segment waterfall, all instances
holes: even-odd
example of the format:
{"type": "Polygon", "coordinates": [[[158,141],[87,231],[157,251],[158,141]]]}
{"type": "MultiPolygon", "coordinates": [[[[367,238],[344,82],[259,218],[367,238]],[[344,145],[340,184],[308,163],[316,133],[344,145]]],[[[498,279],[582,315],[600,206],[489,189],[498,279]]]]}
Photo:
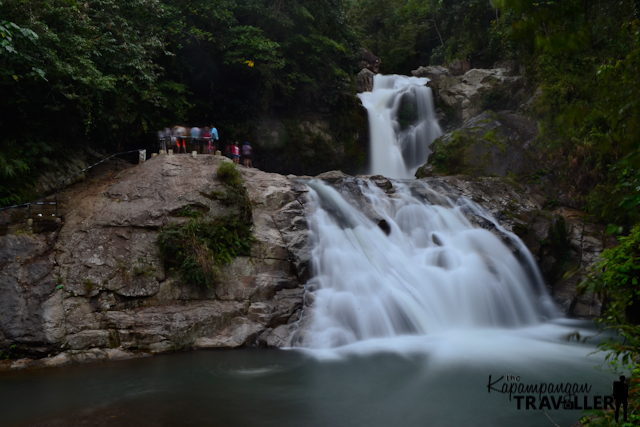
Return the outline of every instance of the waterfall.
{"type": "MultiPolygon", "coordinates": [[[[308,185],[317,208],[311,219],[311,228],[315,246],[312,253],[314,275],[307,287],[315,291],[312,308],[314,317],[309,347],[329,349],[375,338],[437,334],[454,330],[469,330],[487,328],[514,328],[536,325],[558,315],[546,291],[535,262],[522,242],[514,235],[501,228],[482,208],[463,198],[456,201],[440,196],[441,204],[435,205],[414,196],[409,185],[401,182],[393,182],[395,193],[390,197],[368,180],[358,179],[360,190],[376,212],[390,227],[385,231],[346,200],[332,187],[320,181],[310,181],[308,185]],[[498,233],[517,247],[518,257],[491,231],[473,227],[466,215],[475,215],[494,224],[498,233]]],[[[423,182],[415,181],[411,185],[424,186],[425,191],[432,191],[423,182]]]]}
{"type": "MultiPolygon", "coordinates": [[[[310,217],[310,238],[314,245],[312,256],[313,278],[307,283],[306,314],[312,320],[302,345],[312,349],[329,349],[394,340],[394,344],[382,344],[383,349],[398,349],[398,340],[444,337],[445,341],[458,337],[503,331],[547,328],[546,322],[559,316],[532,256],[519,238],[506,230],[480,206],[463,197],[453,199],[439,193],[422,181],[391,179],[392,188],[385,192],[370,179],[358,177],[339,190],[320,180],[307,181],[315,208],[310,217]],[[344,199],[350,194],[354,200],[344,199]]],[[[375,75],[373,92],[359,95],[369,112],[372,159],[372,173],[400,179],[410,177],[417,166],[424,164],[430,152],[428,146],[441,132],[435,119],[430,89],[424,86],[429,79],[393,75],[389,76],[375,75]]]]}
{"type": "Polygon", "coordinates": [[[433,140],[442,134],[436,119],[431,89],[425,86],[429,79],[396,75],[378,75],[374,76],[373,91],[363,93],[358,95],[368,112],[370,136],[370,154],[371,158],[370,173],[383,175],[392,178],[412,178],[417,168],[425,163],[430,153],[429,146],[433,140]]]}

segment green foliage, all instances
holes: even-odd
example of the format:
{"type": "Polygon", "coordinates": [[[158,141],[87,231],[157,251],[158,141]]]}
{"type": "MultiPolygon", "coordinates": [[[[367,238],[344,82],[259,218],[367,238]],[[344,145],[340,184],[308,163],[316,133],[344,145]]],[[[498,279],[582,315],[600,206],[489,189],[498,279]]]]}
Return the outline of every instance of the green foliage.
{"type": "Polygon", "coordinates": [[[301,0],[266,2],[255,0],[98,0],[82,3],[59,0],[5,0],[0,5],[0,118],[4,134],[0,144],[0,175],[12,175],[0,185],[1,204],[17,203],[30,197],[29,186],[46,167],[40,157],[23,148],[25,144],[55,148],[60,154],[84,145],[112,152],[154,144],[156,130],[179,123],[211,125],[212,117],[222,134],[250,137],[261,117],[275,105],[281,110],[295,112],[308,109],[329,108],[349,87],[357,59],[358,39],[346,19],[347,0],[301,0]]]}
{"type": "Polygon", "coordinates": [[[241,174],[239,170],[235,164],[230,162],[225,162],[217,168],[217,175],[225,187],[223,194],[213,193],[214,197],[221,199],[227,205],[235,206],[239,209],[239,213],[241,220],[247,223],[251,223],[251,216],[252,210],[251,203],[246,190],[244,186],[241,174]]]}
{"type": "Polygon", "coordinates": [[[161,254],[166,266],[170,266],[179,270],[185,282],[211,288],[215,283],[220,266],[230,263],[235,257],[249,254],[253,239],[251,231],[252,222],[251,205],[240,172],[234,163],[224,162],[218,167],[217,176],[226,188],[223,194],[214,193],[214,197],[221,199],[224,203],[237,209],[238,214],[217,218],[209,218],[203,215],[195,215],[189,210],[190,221],[186,225],[172,224],[161,229],[158,238],[161,254]]]}
{"type": "Polygon", "coordinates": [[[638,3],[631,0],[618,0],[613,7],[605,2],[565,1],[495,0],[502,12],[499,19],[492,22],[495,50],[499,44],[500,57],[516,57],[527,65],[528,80],[542,89],[542,95],[534,105],[534,113],[541,122],[543,133],[539,141],[539,148],[546,153],[562,182],[571,188],[574,199],[584,201],[586,210],[604,223],[614,223],[627,229],[640,218],[638,181],[635,176],[640,167],[640,158],[636,154],[640,146],[640,103],[636,94],[640,91],[640,36],[638,3]],[[512,49],[512,41],[517,41],[517,49],[512,49]],[[506,39],[496,44],[505,34],[506,39]],[[558,159],[565,159],[562,165],[558,159]]]}
{"type": "Polygon", "coordinates": [[[236,257],[242,255],[248,255],[252,239],[250,226],[234,216],[214,219],[206,218],[191,218],[186,225],[180,225],[174,224],[163,228],[158,237],[161,253],[166,265],[175,267],[180,271],[185,282],[210,287],[214,284],[221,265],[228,264],[236,257]]]}
{"type": "Polygon", "coordinates": [[[237,187],[242,186],[242,178],[241,174],[239,170],[234,163],[229,162],[225,162],[219,166],[217,170],[217,177],[228,187],[237,187]]]}
{"type": "Polygon", "coordinates": [[[438,139],[432,143],[431,149],[434,151],[429,157],[429,163],[433,165],[437,170],[443,173],[450,174],[463,173],[463,170],[465,162],[466,150],[474,141],[464,132],[460,131],[455,131],[450,135],[450,139],[445,144],[442,139],[438,139]]]}
{"type": "MultiPolygon", "coordinates": [[[[434,167],[436,172],[448,174],[459,174],[480,175],[491,162],[490,157],[494,146],[504,155],[506,151],[506,144],[503,136],[494,130],[488,130],[480,125],[455,131],[447,136],[436,139],[430,147],[432,151],[427,162],[434,167]],[[485,151],[481,158],[474,158],[473,150],[469,150],[473,145],[485,151]]],[[[487,121],[498,120],[496,115],[495,117],[487,121]]]]}
{"type": "Polygon", "coordinates": [[[582,284],[581,291],[586,292],[596,292],[605,304],[604,319],[609,323],[617,324],[640,323],[640,288],[639,284],[640,278],[640,225],[634,227],[629,235],[619,237],[619,246],[604,250],[601,256],[601,260],[597,263],[589,280],[582,284]]]}
{"type": "Polygon", "coordinates": [[[175,214],[175,216],[180,217],[198,218],[199,217],[204,216],[204,212],[200,210],[194,210],[189,207],[190,206],[184,206],[180,211],[175,214]]]}
{"type": "MultiPolygon", "coordinates": [[[[9,351],[3,352],[1,349],[0,352],[0,360],[5,359],[10,359],[11,357],[11,352],[9,351]]],[[[17,348],[17,345],[14,344],[14,345],[9,346],[9,350],[12,350],[17,348]]]]}
{"type": "MultiPolygon", "coordinates": [[[[624,426],[635,426],[640,424],[640,414],[635,413],[640,406],[640,367],[638,363],[640,355],[640,224],[633,228],[628,236],[618,237],[619,245],[603,251],[600,261],[596,264],[591,274],[577,288],[580,293],[595,292],[603,302],[604,311],[598,320],[603,330],[612,330],[618,335],[614,338],[606,340],[598,345],[598,351],[607,352],[605,359],[613,373],[625,373],[631,370],[631,376],[628,380],[629,384],[629,422],[618,424],[624,426]]],[[[583,424],[590,426],[612,426],[615,422],[613,411],[585,411],[588,417],[583,424]]]]}

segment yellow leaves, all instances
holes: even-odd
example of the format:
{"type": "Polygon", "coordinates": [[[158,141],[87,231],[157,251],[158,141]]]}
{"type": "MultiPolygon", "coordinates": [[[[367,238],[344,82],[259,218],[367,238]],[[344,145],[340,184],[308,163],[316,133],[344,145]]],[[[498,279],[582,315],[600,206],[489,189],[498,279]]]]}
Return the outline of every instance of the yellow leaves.
{"type": "Polygon", "coordinates": [[[16,75],[11,76],[13,77],[16,82],[18,80],[18,76],[16,75]]]}
{"type": "Polygon", "coordinates": [[[247,64],[250,67],[254,67],[254,62],[250,60],[248,60],[243,63],[247,64]]]}

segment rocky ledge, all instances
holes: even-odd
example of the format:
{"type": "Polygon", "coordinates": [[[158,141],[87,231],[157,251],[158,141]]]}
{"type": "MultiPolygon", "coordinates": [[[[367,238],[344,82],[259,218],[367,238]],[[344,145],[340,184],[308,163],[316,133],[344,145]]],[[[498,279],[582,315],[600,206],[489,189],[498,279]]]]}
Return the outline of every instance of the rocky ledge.
{"type": "MultiPolygon", "coordinates": [[[[213,217],[225,216],[232,209],[210,195],[223,187],[215,172],[226,159],[216,156],[177,156],[159,156],[112,177],[69,189],[64,225],[54,232],[36,234],[25,232],[0,237],[0,350],[28,359],[0,362],[0,370],[55,366],[80,362],[121,359],[187,348],[229,348],[254,345],[280,347],[304,343],[306,326],[312,319],[304,315],[305,285],[310,275],[310,252],[306,214],[313,210],[307,188],[296,176],[287,177],[240,167],[253,207],[253,241],[250,256],[241,256],[222,268],[214,286],[207,288],[183,282],[178,272],[166,271],[157,246],[158,230],[169,224],[190,221],[179,214],[187,207],[213,217]]],[[[456,200],[464,196],[480,205],[507,230],[518,235],[537,258],[557,304],[571,316],[588,317],[599,314],[600,302],[593,296],[577,296],[576,289],[579,275],[563,276],[558,272],[570,270],[581,272],[589,267],[609,242],[600,228],[588,224],[578,212],[565,207],[548,207],[538,185],[520,185],[506,178],[477,178],[461,175],[425,177],[421,180],[438,193],[428,192],[420,182],[413,183],[415,192],[431,203],[441,203],[442,195],[456,200]]],[[[376,221],[374,210],[358,188],[367,178],[391,195],[395,191],[393,182],[381,176],[351,177],[335,170],[316,177],[332,184],[355,206],[376,221]]],[[[493,223],[471,214],[469,218],[477,225],[500,234],[493,223]]],[[[307,302],[312,305],[312,288],[307,302]]]]}
{"type": "Polygon", "coordinates": [[[209,289],[181,282],[180,275],[165,270],[156,241],[159,229],[169,223],[189,221],[177,214],[185,208],[201,211],[212,217],[228,214],[229,208],[210,195],[223,187],[214,172],[226,158],[211,156],[186,156],[159,156],[122,172],[116,177],[71,190],[63,227],[47,234],[24,233],[0,236],[0,349],[9,350],[12,354],[40,358],[65,353],[41,366],[95,359],[127,358],[142,352],[155,353],[185,348],[213,348],[260,344],[274,346],[287,345],[301,312],[309,259],[305,206],[308,202],[306,187],[279,175],[242,168],[243,177],[253,206],[254,240],[250,256],[237,258],[222,268],[216,284],[209,289]]]}

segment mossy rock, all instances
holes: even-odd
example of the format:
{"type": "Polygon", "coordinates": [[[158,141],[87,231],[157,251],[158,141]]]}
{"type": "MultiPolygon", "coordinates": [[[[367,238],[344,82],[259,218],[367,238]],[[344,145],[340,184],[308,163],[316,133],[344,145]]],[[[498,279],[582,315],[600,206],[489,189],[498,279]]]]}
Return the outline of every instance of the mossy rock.
{"type": "Polygon", "coordinates": [[[531,144],[537,135],[537,127],[524,117],[511,113],[495,113],[491,111],[487,111],[470,120],[459,129],[443,135],[431,144],[430,148],[433,152],[429,157],[426,165],[419,169],[415,176],[419,178],[435,174],[463,174],[477,177],[484,176],[517,177],[529,175],[533,173],[535,154],[531,144]]]}

